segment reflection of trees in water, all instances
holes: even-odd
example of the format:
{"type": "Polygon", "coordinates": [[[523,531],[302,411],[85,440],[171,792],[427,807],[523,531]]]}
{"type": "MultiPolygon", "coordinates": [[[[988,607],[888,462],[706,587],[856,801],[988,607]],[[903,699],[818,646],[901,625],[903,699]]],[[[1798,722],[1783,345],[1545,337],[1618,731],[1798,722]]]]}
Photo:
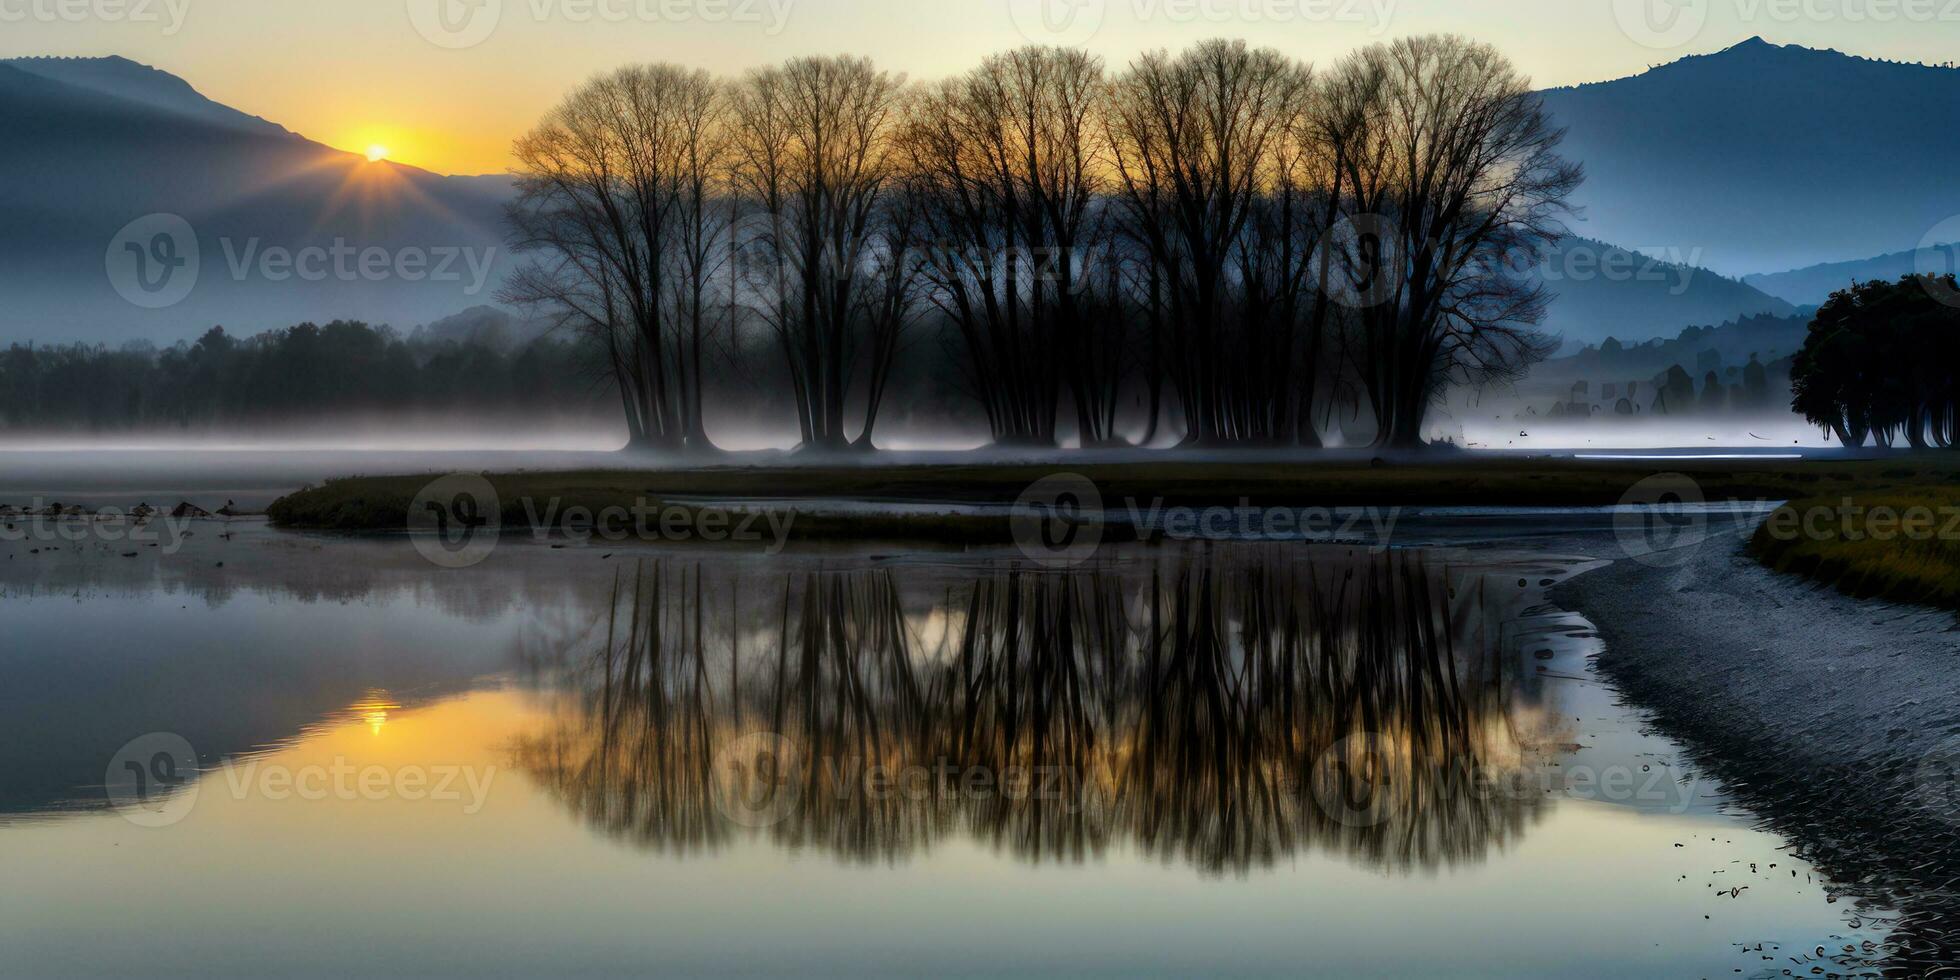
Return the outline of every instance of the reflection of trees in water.
{"type": "Polygon", "coordinates": [[[725,840],[728,830],[716,816],[708,782],[719,708],[709,686],[700,569],[677,573],[659,562],[628,583],[616,576],[606,613],[605,638],[589,666],[593,677],[574,691],[573,723],[519,745],[519,764],[537,775],[580,817],[614,834],[652,845],[691,851],[725,840]]]}
{"type": "Polygon", "coordinates": [[[1031,860],[1082,860],[1118,843],[1219,873],[1263,866],[1311,845],[1393,869],[1472,861],[1521,832],[1541,804],[1537,794],[1495,791],[1488,779],[1522,763],[1509,712],[1512,684],[1493,642],[1484,642],[1481,588],[1454,598],[1443,571],[1410,554],[1337,558],[1301,549],[1236,548],[1083,572],[1035,572],[1004,565],[943,582],[906,571],[803,571],[763,584],[734,574],[704,587],[702,569],[651,565],[617,586],[600,651],[580,658],[573,706],[553,730],[520,746],[520,762],[589,822],[652,847],[709,848],[752,826],[779,843],[865,860],[894,859],[959,831],[1031,860]],[[729,750],[748,732],[780,733],[764,752],[729,750]]]}

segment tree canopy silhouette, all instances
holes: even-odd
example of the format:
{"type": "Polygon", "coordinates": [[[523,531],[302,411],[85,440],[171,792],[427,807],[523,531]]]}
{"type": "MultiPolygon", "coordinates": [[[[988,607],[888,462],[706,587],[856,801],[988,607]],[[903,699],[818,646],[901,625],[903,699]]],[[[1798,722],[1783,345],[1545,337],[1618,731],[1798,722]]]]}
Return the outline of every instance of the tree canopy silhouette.
{"type": "Polygon", "coordinates": [[[965,75],[916,87],[858,57],[800,58],[724,83],[672,64],[624,69],[583,86],[517,145],[522,198],[512,212],[519,246],[540,256],[509,292],[606,342],[635,443],[666,449],[707,448],[706,346],[725,335],[724,354],[773,347],[807,448],[868,448],[903,351],[924,326],[937,327],[956,355],[950,364],[999,443],[1042,446],[1153,443],[1164,429],[1188,445],[1315,445],[1334,410],[1368,408],[1379,445],[1420,445],[1429,411],[1450,386],[1509,381],[1551,348],[1535,330],[1548,296],[1510,269],[1563,233],[1557,221],[1582,172],[1555,153],[1561,139],[1523,77],[1492,47],[1452,36],[1426,36],[1365,48],[1323,74],[1279,52],[1223,39],[1142,55],[1114,73],[1083,51],[1034,46],[993,56],[965,75]]]}
{"type": "Polygon", "coordinates": [[[1914,447],[1954,445],[1960,333],[1960,293],[1953,276],[1908,275],[1895,282],[1872,280],[1834,293],[1819,310],[1792,369],[1793,409],[1810,421],[1834,433],[1842,445],[1856,447],[1871,442],[1886,448],[1902,439],[1914,447]]]}

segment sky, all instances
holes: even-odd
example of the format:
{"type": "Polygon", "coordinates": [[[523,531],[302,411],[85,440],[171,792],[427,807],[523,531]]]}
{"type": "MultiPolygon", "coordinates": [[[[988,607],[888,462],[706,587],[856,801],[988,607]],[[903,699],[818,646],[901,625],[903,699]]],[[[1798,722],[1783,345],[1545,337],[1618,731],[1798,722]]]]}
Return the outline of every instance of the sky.
{"type": "Polygon", "coordinates": [[[208,97],[356,153],[383,146],[393,159],[444,173],[493,173],[509,168],[509,144],[575,85],[596,73],[633,62],[676,61],[730,75],[802,54],[858,53],[915,79],[957,74],[990,53],[1035,41],[1085,46],[1116,66],[1148,48],[1176,48],[1206,37],[1240,37],[1317,63],[1392,37],[1446,31],[1495,43],[1541,86],[1619,78],[1680,57],[1720,49],[1753,36],[1903,61],[1947,61],[1960,41],[1960,6],[1943,0],[1103,0],[196,0],[0,0],[0,57],[120,55],[180,75],[208,97]]]}

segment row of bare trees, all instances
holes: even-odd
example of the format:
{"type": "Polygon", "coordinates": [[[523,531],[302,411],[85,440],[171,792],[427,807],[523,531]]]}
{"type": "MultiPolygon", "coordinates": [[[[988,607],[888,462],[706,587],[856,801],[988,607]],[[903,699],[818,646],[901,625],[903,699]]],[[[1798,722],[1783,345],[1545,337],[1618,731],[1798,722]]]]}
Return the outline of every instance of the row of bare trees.
{"type": "Polygon", "coordinates": [[[868,448],[905,347],[937,327],[997,443],[1034,446],[1152,444],[1162,435],[1196,445],[1316,445],[1337,406],[1367,410],[1382,445],[1418,446],[1428,411],[1448,387],[1508,379],[1544,353],[1541,288],[1506,272],[1505,258],[1549,243],[1581,171],[1555,154],[1560,138],[1521,76],[1489,45],[1435,35],[1366,48],[1321,73],[1278,52],[1226,40],[1144,55],[1116,74],[1084,51],[1036,46],[997,55],[960,77],[914,86],[860,58],[801,58],[730,82],[671,65],[625,68],[582,86],[517,145],[520,196],[511,213],[518,247],[534,257],[505,294],[603,342],[636,445],[675,450],[708,448],[705,374],[766,340],[792,390],[803,445],[818,449],[868,448]]]}

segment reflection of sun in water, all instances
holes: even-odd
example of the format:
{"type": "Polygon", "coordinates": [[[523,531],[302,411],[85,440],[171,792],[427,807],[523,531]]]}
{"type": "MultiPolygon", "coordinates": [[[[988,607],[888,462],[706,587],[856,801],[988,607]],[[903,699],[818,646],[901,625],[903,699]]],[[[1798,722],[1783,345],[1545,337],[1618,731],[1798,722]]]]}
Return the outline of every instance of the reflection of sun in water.
{"type": "Polygon", "coordinates": [[[360,718],[369,728],[373,735],[378,736],[388,721],[388,711],[398,710],[401,706],[388,697],[386,691],[374,690],[347,710],[350,715],[360,718]]]}
{"type": "Polygon", "coordinates": [[[388,148],[379,144],[371,144],[366,151],[367,159],[371,162],[379,162],[388,158],[389,154],[388,148]]]}

